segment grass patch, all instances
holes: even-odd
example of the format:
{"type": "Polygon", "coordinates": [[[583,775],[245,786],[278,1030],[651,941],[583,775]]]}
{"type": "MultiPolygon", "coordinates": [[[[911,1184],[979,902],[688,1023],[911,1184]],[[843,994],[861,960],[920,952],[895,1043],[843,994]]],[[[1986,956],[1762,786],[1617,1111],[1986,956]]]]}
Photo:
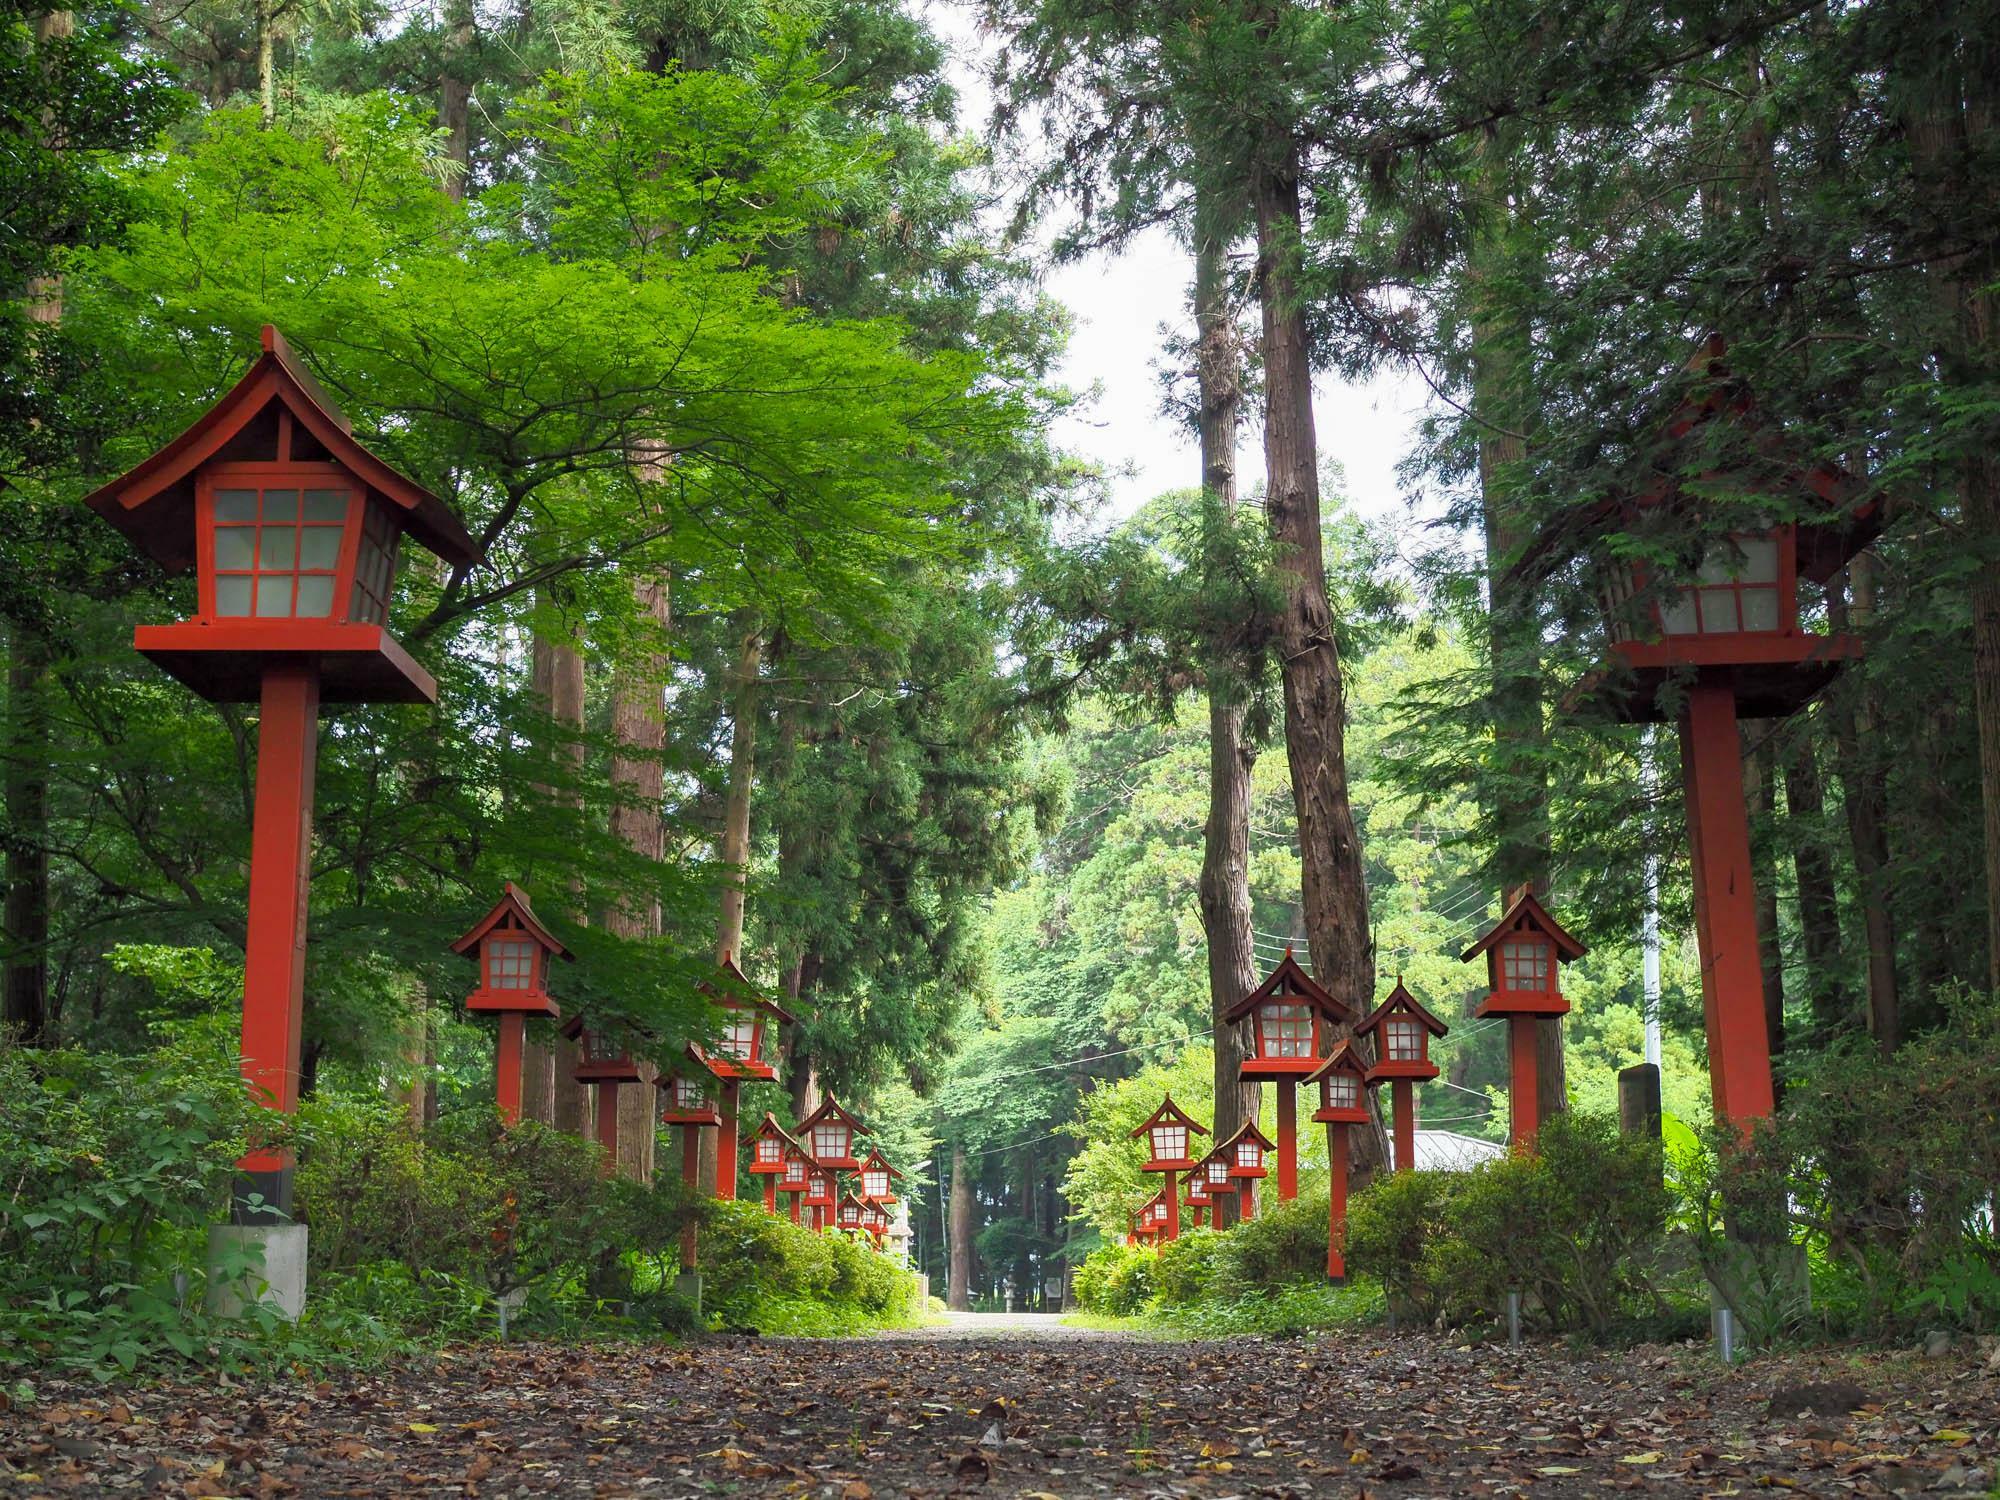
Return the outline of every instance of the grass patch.
{"type": "Polygon", "coordinates": [[[1381,1322],[1385,1304],[1379,1283],[1357,1279],[1342,1287],[1295,1285],[1248,1292],[1232,1297],[1169,1305],[1150,1304],[1131,1316],[1078,1312],[1064,1319],[1067,1326],[1104,1331],[1139,1332],[1157,1336],[1196,1339],[1219,1339],[1250,1335],[1295,1336],[1333,1329],[1357,1328],[1381,1322]]]}

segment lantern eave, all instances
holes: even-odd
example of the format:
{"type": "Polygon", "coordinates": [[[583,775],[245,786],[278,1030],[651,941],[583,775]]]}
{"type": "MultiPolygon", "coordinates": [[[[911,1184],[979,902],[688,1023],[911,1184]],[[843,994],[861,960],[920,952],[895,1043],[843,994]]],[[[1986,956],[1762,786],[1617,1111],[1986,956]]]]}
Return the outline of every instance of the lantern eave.
{"type": "Polygon", "coordinates": [[[257,702],[266,668],[289,662],[318,669],[323,704],[378,702],[435,703],[437,683],[380,624],[302,620],[246,620],[211,623],[189,621],[136,627],[134,649],[203,698],[213,702],[257,702]]]}
{"type": "Polygon", "coordinates": [[[1520,1015],[1529,1016],[1566,1016],[1570,1008],[1568,1000],[1563,995],[1517,991],[1496,991],[1485,996],[1474,1009],[1473,1015],[1475,1019],[1520,1015]]]}
{"type": "Polygon", "coordinates": [[[1239,1067],[1239,1079],[1247,1082],[1301,1080],[1311,1077],[1325,1062],[1326,1058],[1314,1056],[1301,1058],[1245,1058],[1239,1067]]]}
{"type": "Polygon", "coordinates": [[[1441,1070],[1436,1064],[1421,1060],[1400,1059],[1382,1061],[1370,1066],[1365,1077],[1369,1083],[1385,1080],[1411,1080],[1421,1082],[1430,1081],[1440,1076],[1441,1070]]]}
{"type": "Polygon", "coordinates": [[[560,1008],[551,996],[530,991],[482,989],[467,996],[464,1002],[467,1009],[476,1013],[514,1013],[532,1017],[562,1018],[560,1008]]]}

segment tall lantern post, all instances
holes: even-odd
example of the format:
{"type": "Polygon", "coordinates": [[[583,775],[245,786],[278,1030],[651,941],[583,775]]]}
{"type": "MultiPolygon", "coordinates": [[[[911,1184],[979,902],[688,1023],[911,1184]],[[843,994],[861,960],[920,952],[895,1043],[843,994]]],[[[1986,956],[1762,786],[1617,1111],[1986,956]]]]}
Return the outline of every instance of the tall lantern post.
{"type": "Polygon", "coordinates": [[[1349,1129],[1369,1122],[1366,1092],[1372,1073],[1350,1040],[1343,1039],[1309,1081],[1319,1086],[1320,1102],[1313,1119],[1325,1125],[1329,1160],[1329,1234],[1326,1273],[1329,1281],[1338,1284],[1345,1280],[1344,1237],[1350,1179],[1349,1129]]]}
{"type": "MultiPolygon", "coordinates": [[[[681,1149],[681,1181],[690,1198],[698,1190],[701,1131],[719,1127],[719,1114],[711,1091],[715,1086],[713,1076],[691,1046],[687,1048],[675,1065],[658,1078],[659,1122],[678,1131],[681,1149]]],[[[693,1273],[698,1265],[698,1229],[691,1221],[681,1232],[681,1266],[683,1273],[693,1273]]]]}
{"type": "Polygon", "coordinates": [[[1389,1081],[1392,1094],[1395,1171],[1409,1171],[1415,1167],[1415,1127],[1414,1084],[1438,1078],[1440,1070],[1427,1054],[1431,1038],[1445,1036],[1450,1028],[1413,997],[1399,975],[1391,994],[1354,1029],[1356,1038],[1372,1039],[1376,1061],[1369,1071],[1369,1082],[1389,1081]]]}
{"type": "Polygon", "coordinates": [[[1230,1178],[1240,1196],[1239,1217],[1246,1223],[1256,1217],[1258,1187],[1269,1175],[1268,1158],[1276,1148],[1253,1121],[1246,1120],[1232,1136],[1217,1147],[1215,1154],[1227,1162],[1230,1178]]]}
{"type": "Polygon", "coordinates": [[[1727,369],[1723,340],[1712,335],[1692,362],[1697,389],[1666,421],[1656,450],[1630,486],[1631,497],[1561,521],[1553,539],[1608,532],[1629,539],[1694,518],[1714,521],[1717,495],[1733,495],[1735,524],[1707,525],[1697,549],[1677,569],[1632,560],[1630,545],[1607,547],[1599,560],[1610,660],[1569,698],[1570,708],[1588,704],[1624,722],[1678,724],[1712,1095],[1717,1114],[1744,1129],[1774,1109],[1756,891],[1743,778],[1739,718],[1777,719],[1797,713],[1863,650],[1859,638],[1847,633],[1816,634],[1801,622],[1800,582],[1826,587],[1880,531],[1884,508],[1852,474],[1803,452],[1763,425],[1748,387],[1727,369]],[[1746,439],[1754,453],[1740,473],[1718,468],[1704,449],[1719,439],[1746,439]]]}
{"type": "Polygon", "coordinates": [[[696,1054],[720,1082],[715,1187],[715,1197],[732,1200],[737,1194],[738,1119],[743,1081],[775,1081],[778,1075],[767,1051],[772,1041],[769,1021],[790,1022],[794,1019],[789,1013],[755,992],[730,954],[724,953],[720,964],[723,982],[719,993],[708,987],[726,1016],[721,1046],[713,1053],[697,1047],[696,1054]]]}
{"type": "Polygon", "coordinates": [[[1474,1009],[1474,1018],[1501,1017],[1507,1018],[1510,1065],[1510,1145],[1517,1151],[1530,1151],[1538,1128],[1537,1021],[1566,1014],[1569,1006],[1559,987],[1559,964],[1573,961],[1587,950],[1556,923],[1531,893],[1523,889],[1496,924],[1461,956],[1466,963],[1483,955],[1487,959],[1489,992],[1474,1009]]]}
{"type": "MultiPolygon", "coordinates": [[[[244,1080],[264,1107],[286,1115],[297,1109],[318,719],[323,705],[375,702],[434,703],[437,684],[386,630],[400,543],[406,536],[459,570],[478,565],[482,552],[446,503],[369,452],[273,327],[263,328],[261,354],[237,383],[175,440],[84,501],[169,573],[195,571],[197,606],[192,620],[136,628],[134,648],[210,702],[258,704],[259,738],[252,827],[241,1052],[244,1080]]],[[[259,1298],[291,1317],[303,1309],[307,1229],[290,1220],[294,1161],[276,1134],[241,1157],[230,1225],[212,1233],[212,1255],[253,1253],[264,1271],[259,1298]]],[[[241,1304],[226,1282],[213,1282],[218,1309],[237,1312],[241,1304]]]]}
{"type": "Polygon", "coordinates": [[[564,1023],[561,1033],[577,1045],[579,1056],[572,1075],[577,1082],[596,1086],[597,1139],[605,1154],[601,1169],[608,1177],[616,1172],[619,1145],[618,1094],[622,1086],[644,1084],[644,1072],[626,1047],[605,1033],[587,1026],[579,1015],[564,1023]]]}
{"type": "Polygon", "coordinates": [[[1336,1029],[1358,1020],[1357,1010],[1336,998],[1305,973],[1289,948],[1266,980],[1225,1013],[1224,1022],[1244,1027],[1240,1078],[1247,1082],[1272,1082],[1276,1085],[1278,1182],[1280,1200],[1291,1201],[1298,1192],[1297,1086],[1317,1069],[1334,1043],[1336,1029]]]}
{"type": "Polygon", "coordinates": [[[1192,1149],[1193,1136],[1209,1134],[1208,1130],[1175,1105],[1169,1093],[1154,1114],[1131,1132],[1131,1138],[1147,1140],[1149,1154],[1142,1170],[1165,1174],[1162,1188],[1155,1201],[1163,1204],[1165,1214],[1159,1224],[1167,1240],[1177,1239],[1179,1234],[1179,1199],[1176,1187],[1176,1174],[1191,1170],[1195,1165],[1192,1149]]]}
{"type": "Polygon", "coordinates": [[[798,1149],[798,1141],[779,1124],[774,1115],[768,1112],[751,1138],[751,1158],[748,1168],[750,1173],[762,1178],[765,1211],[775,1216],[777,1212],[776,1198],[780,1181],[785,1176],[788,1153],[798,1149]]]}
{"type": "Polygon", "coordinates": [[[559,1019],[560,1011],[547,989],[550,960],[574,958],[537,920],[524,890],[508,881],[499,902],[465,934],[451,945],[452,951],[477,961],[480,982],[464,1003],[471,1012],[498,1014],[499,1030],[496,1051],[496,1103],[508,1126],[518,1123],[522,1110],[522,1073],[526,1021],[531,1015],[559,1019]]]}

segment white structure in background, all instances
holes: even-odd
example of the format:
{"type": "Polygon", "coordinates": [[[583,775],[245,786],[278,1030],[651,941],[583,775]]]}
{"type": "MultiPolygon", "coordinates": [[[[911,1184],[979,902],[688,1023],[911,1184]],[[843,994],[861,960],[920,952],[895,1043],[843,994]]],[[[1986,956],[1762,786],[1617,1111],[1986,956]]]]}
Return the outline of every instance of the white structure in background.
{"type": "Polygon", "coordinates": [[[886,1247],[889,1254],[906,1267],[910,1264],[910,1256],[913,1236],[906,1199],[898,1201],[893,1219],[886,1235],[886,1247]]]}
{"type": "Polygon", "coordinates": [[[1484,1162],[1505,1158],[1506,1145],[1445,1130],[1418,1128],[1415,1132],[1415,1168],[1424,1171],[1469,1171],[1484,1162]]]}

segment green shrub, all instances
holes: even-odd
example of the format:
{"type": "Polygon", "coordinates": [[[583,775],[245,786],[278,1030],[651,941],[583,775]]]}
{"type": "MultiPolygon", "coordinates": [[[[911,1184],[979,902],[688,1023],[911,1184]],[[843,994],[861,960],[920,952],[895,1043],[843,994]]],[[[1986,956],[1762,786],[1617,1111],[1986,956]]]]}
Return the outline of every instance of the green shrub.
{"type": "Polygon", "coordinates": [[[1447,1243],[1453,1238],[1452,1220],[1454,1200],[1464,1180],[1463,1174],[1411,1171],[1381,1175],[1350,1200],[1344,1253],[1350,1273],[1371,1276],[1382,1284],[1388,1305],[1399,1320],[1429,1322],[1441,1315],[1452,1295],[1457,1268],[1447,1243]]]}
{"type": "Polygon", "coordinates": [[[1133,1316],[1140,1312],[1153,1295],[1153,1277],[1157,1259],[1152,1249],[1113,1243],[1102,1246],[1077,1266],[1072,1285],[1082,1309],[1104,1316],[1133,1316]]]}
{"type": "Polygon", "coordinates": [[[1322,1183],[1317,1193],[1309,1188],[1291,1202],[1278,1201],[1274,1191],[1268,1201],[1260,1202],[1258,1218],[1235,1225],[1223,1236],[1221,1280],[1232,1291],[1295,1284],[1324,1283],[1329,1232],[1327,1196],[1322,1183]]]}
{"type": "Polygon", "coordinates": [[[1180,1238],[1160,1247],[1151,1272],[1154,1293],[1162,1304],[1184,1304],[1199,1301],[1208,1291],[1226,1262],[1230,1236],[1203,1227],[1183,1234],[1180,1238]]]}

